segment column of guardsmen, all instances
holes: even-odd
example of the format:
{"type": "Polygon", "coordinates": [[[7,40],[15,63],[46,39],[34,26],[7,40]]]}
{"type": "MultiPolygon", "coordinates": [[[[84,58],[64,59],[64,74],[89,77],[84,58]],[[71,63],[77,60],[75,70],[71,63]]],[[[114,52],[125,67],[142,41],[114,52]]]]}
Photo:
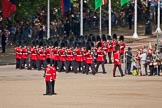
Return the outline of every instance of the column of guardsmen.
{"type": "Polygon", "coordinates": [[[22,69],[26,68],[30,70],[35,69],[41,70],[46,68],[47,61],[51,61],[51,66],[54,66],[58,72],[60,72],[64,71],[68,73],[68,72],[72,71],[76,73],[80,72],[88,74],[90,70],[89,68],[91,67],[92,73],[93,74],[95,75],[98,71],[99,66],[101,65],[102,67],[102,73],[106,73],[105,67],[105,63],[109,63],[112,64],[112,56],[116,51],[117,46],[121,48],[119,48],[120,61],[123,62],[124,49],[126,46],[124,40],[124,36],[120,36],[118,41],[117,39],[117,35],[113,34],[112,38],[108,35],[109,36],[102,35],[101,37],[90,34],[89,36],[72,37],[68,38],[64,37],[63,39],[55,38],[53,41],[51,40],[46,41],[42,40],[43,41],[33,40],[30,45],[31,46],[27,47],[26,42],[17,41],[17,45],[15,49],[16,55],[16,69],[22,69]]]}

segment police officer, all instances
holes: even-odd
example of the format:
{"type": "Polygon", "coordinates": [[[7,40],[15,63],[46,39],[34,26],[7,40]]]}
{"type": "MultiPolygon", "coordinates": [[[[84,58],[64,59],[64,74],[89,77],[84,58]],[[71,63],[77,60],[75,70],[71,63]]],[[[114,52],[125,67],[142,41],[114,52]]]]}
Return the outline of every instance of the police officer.
{"type": "Polygon", "coordinates": [[[126,72],[129,76],[131,73],[131,66],[132,60],[131,62],[132,58],[132,48],[128,47],[128,52],[127,50],[125,57],[126,55],[126,72]]]}

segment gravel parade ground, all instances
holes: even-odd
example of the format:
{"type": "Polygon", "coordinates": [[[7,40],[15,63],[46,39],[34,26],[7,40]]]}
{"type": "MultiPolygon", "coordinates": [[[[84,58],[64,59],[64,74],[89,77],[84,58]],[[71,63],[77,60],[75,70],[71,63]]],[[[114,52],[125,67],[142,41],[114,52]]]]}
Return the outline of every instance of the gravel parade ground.
{"type": "MultiPolygon", "coordinates": [[[[0,66],[0,103],[0,108],[162,108],[162,76],[137,76],[127,75],[123,77],[118,77],[112,78],[112,71],[113,65],[109,64],[105,64],[107,74],[103,74],[100,72],[95,75],[95,76],[91,74],[87,75],[79,73],[75,74],[73,72],[69,73],[62,72],[57,74],[57,78],[55,88],[57,95],[48,96],[44,96],[45,90],[45,82],[43,76],[44,71],[30,70],[16,70],[14,65],[0,66]]],[[[118,70],[116,74],[119,74],[118,70]]]]}

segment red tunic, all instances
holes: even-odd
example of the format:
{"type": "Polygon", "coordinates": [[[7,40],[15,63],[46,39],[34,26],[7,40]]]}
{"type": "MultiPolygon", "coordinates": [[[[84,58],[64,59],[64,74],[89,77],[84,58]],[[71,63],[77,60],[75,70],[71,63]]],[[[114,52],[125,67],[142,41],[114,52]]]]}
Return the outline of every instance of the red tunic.
{"type": "Polygon", "coordinates": [[[65,53],[64,49],[60,49],[59,52],[60,55],[59,58],[60,61],[65,61],[66,59],[65,60],[66,56],[65,58],[65,53]]]}
{"type": "Polygon", "coordinates": [[[107,52],[108,46],[107,47],[107,42],[106,41],[102,41],[102,49],[107,52]]]}
{"type": "Polygon", "coordinates": [[[117,43],[117,41],[116,40],[112,40],[112,51],[115,51],[116,50],[115,47],[117,43]]]}
{"type": "Polygon", "coordinates": [[[118,44],[120,45],[120,51],[119,49],[120,54],[124,54],[124,50],[126,46],[125,43],[120,41],[118,44]]]}
{"type": "Polygon", "coordinates": [[[46,53],[46,59],[49,58],[51,58],[51,49],[50,48],[46,48],[45,55],[46,53]]]}
{"type": "Polygon", "coordinates": [[[112,43],[111,42],[107,42],[107,53],[110,52],[114,51],[113,50],[112,43]]]}
{"type": "Polygon", "coordinates": [[[92,64],[93,62],[93,56],[89,53],[91,52],[87,52],[86,55],[86,63],[88,64],[92,64]]]}
{"type": "Polygon", "coordinates": [[[43,49],[42,48],[38,48],[38,59],[41,60],[45,60],[45,53],[43,49]]]}
{"type": "Polygon", "coordinates": [[[104,61],[104,54],[103,50],[97,49],[96,54],[97,52],[97,61],[101,62],[104,61]]]}
{"type": "Polygon", "coordinates": [[[30,55],[30,59],[33,60],[37,60],[37,53],[36,48],[31,47],[30,50],[31,54],[30,55]]]}
{"type": "Polygon", "coordinates": [[[78,48],[76,50],[76,55],[77,53],[75,60],[79,62],[82,62],[83,60],[83,58],[81,50],[78,48]]]}
{"type": "Polygon", "coordinates": [[[71,49],[67,49],[67,55],[66,60],[71,61],[73,60],[73,54],[71,49]]]}
{"type": "Polygon", "coordinates": [[[45,81],[49,81],[52,80],[52,76],[53,76],[51,71],[52,71],[51,67],[47,67],[45,70],[45,81]]]}
{"type": "Polygon", "coordinates": [[[120,65],[121,64],[120,61],[120,56],[119,52],[115,52],[113,56],[114,58],[114,65],[120,65]]]}
{"type": "Polygon", "coordinates": [[[52,49],[53,57],[52,56],[53,60],[59,60],[59,54],[57,49],[55,48],[52,49]]]}
{"type": "Polygon", "coordinates": [[[51,66],[50,69],[51,74],[52,76],[52,80],[55,80],[56,78],[56,68],[51,66]]]}
{"type": "Polygon", "coordinates": [[[16,59],[21,59],[22,57],[22,51],[20,47],[16,47],[15,49],[16,55],[16,59]]]}
{"type": "Polygon", "coordinates": [[[28,53],[27,48],[22,48],[22,57],[23,59],[27,59],[28,57],[28,53]]]}

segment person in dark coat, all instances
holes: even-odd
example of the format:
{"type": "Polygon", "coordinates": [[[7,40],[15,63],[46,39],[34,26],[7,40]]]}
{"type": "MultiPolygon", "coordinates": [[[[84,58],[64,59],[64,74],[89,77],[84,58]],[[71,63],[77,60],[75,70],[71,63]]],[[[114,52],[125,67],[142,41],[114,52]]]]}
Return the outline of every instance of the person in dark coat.
{"type": "Polygon", "coordinates": [[[2,36],[1,42],[2,48],[2,53],[5,53],[5,51],[6,47],[5,49],[6,43],[6,37],[7,31],[4,30],[2,36]]]}
{"type": "Polygon", "coordinates": [[[132,52],[132,48],[128,47],[128,50],[125,55],[126,57],[126,70],[125,70],[128,75],[132,73],[130,72],[131,70],[131,66],[132,52]]]}

